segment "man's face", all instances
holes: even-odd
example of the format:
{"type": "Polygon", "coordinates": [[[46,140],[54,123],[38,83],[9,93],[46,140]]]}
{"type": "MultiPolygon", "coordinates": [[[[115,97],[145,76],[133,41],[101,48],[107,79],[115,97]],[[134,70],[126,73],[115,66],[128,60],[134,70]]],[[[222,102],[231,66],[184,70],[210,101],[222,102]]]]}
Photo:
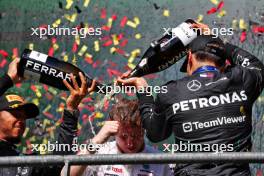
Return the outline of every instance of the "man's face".
{"type": "Polygon", "coordinates": [[[21,142],[20,141],[20,137],[23,135],[25,128],[25,122],[26,116],[23,110],[11,110],[7,111],[0,111],[0,134],[1,138],[10,142],[17,143],[21,142]]]}
{"type": "Polygon", "coordinates": [[[118,148],[124,153],[137,153],[141,151],[144,147],[144,131],[142,127],[136,126],[132,126],[129,124],[122,124],[121,123],[120,128],[116,136],[116,140],[118,148]]]}

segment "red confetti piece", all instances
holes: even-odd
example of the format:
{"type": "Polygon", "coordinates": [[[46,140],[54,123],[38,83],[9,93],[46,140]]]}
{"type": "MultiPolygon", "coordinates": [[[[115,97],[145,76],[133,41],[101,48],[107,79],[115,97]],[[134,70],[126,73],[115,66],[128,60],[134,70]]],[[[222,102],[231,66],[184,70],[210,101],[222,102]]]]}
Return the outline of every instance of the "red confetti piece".
{"type": "Polygon", "coordinates": [[[44,84],[43,83],[43,87],[45,91],[48,91],[48,86],[44,84]]]}
{"type": "Polygon", "coordinates": [[[75,42],[73,43],[72,52],[75,53],[76,53],[78,48],[78,46],[77,42],[75,42]]]}
{"type": "Polygon", "coordinates": [[[108,36],[106,36],[100,39],[104,41],[105,40],[107,40],[112,39],[108,36]]]}
{"type": "Polygon", "coordinates": [[[115,14],[113,14],[111,18],[114,20],[118,19],[117,18],[117,15],[115,14]]]}
{"type": "Polygon", "coordinates": [[[22,84],[23,83],[18,83],[15,85],[17,88],[21,88],[22,84]]]}
{"type": "Polygon", "coordinates": [[[105,42],[102,46],[106,47],[112,45],[113,41],[112,43],[112,40],[109,40],[105,42]]]}
{"type": "Polygon", "coordinates": [[[51,113],[47,112],[43,112],[44,115],[51,119],[54,119],[54,117],[51,113]]]}
{"type": "Polygon", "coordinates": [[[13,56],[11,57],[16,58],[18,57],[18,48],[13,48],[12,52],[13,54],[13,56]]]}
{"type": "Polygon", "coordinates": [[[104,27],[103,25],[101,29],[107,31],[111,30],[110,29],[110,27],[104,25],[104,27]]]}
{"type": "Polygon", "coordinates": [[[52,47],[50,47],[48,53],[49,56],[53,56],[54,54],[54,48],[52,47]]]}
{"type": "Polygon", "coordinates": [[[3,59],[0,64],[1,69],[2,68],[7,64],[7,60],[5,59],[3,59]]]}
{"type": "Polygon", "coordinates": [[[240,36],[240,42],[243,43],[246,39],[247,35],[246,31],[243,31],[240,36]]]}
{"type": "Polygon", "coordinates": [[[88,64],[92,64],[93,62],[92,57],[86,57],[85,60],[88,64]]]}
{"type": "Polygon", "coordinates": [[[255,33],[264,33],[264,26],[253,26],[252,31],[255,33]]]}
{"type": "Polygon", "coordinates": [[[54,36],[51,40],[52,44],[54,44],[58,41],[57,40],[54,36]]]}
{"type": "Polygon", "coordinates": [[[4,58],[8,56],[8,53],[6,51],[2,50],[0,50],[0,53],[4,58]]]}
{"type": "Polygon", "coordinates": [[[124,37],[123,33],[119,33],[121,34],[118,34],[117,39],[120,40],[124,37]]]}
{"type": "Polygon", "coordinates": [[[120,27],[124,27],[126,24],[128,19],[127,16],[124,16],[121,21],[120,23],[120,27]]]}
{"type": "Polygon", "coordinates": [[[128,41],[128,39],[124,39],[120,44],[121,47],[125,47],[127,45],[128,41]]]}
{"type": "Polygon", "coordinates": [[[219,9],[223,8],[224,4],[224,2],[222,1],[218,4],[217,9],[217,10],[221,10],[219,9]]]}
{"type": "Polygon", "coordinates": [[[117,48],[116,47],[116,52],[122,55],[125,55],[125,51],[121,49],[117,48]]]}
{"type": "Polygon", "coordinates": [[[48,28],[48,25],[46,24],[42,24],[44,25],[40,25],[39,28],[40,29],[44,29],[48,28]]]}
{"type": "Polygon", "coordinates": [[[30,89],[31,87],[31,91],[32,89],[35,93],[37,89],[35,85],[31,85],[30,89]]]}
{"type": "Polygon", "coordinates": [[[97,61],[93,63],[92,67],[95,68],[102,63],[98,60],[97,61]]]}
{"type": "Polygon", "coordinates": [[[84,103],[91,102],[93,99],[90,97],[86,97],[88,98],[85,98],[81,101],[84,103]]]}
{"type": "Polygon", "coordinates": [[[216,13],[218,11],[223,8],[224,4],[224,3],[222,0],[218,5],[217,7],[214,7],[207,11],[207,13],[208,15],[216,13]]]}
{"type": "Polygon", "coordinates": [[[106,9],[104,8],[102,9],[101,10],[101,17],[102,19],[106,18],[106,9]]]}
{"type": "Polygon", "coordinates": [[[107,69],[107,72],[110,78],[111,77],[114,75],[117,76],[121,76],[122,74],[122,73],[116,70],[112,69],[107,69]]]}
{"type": "Polygon", "coordinates": [[[109,101],[105,101],[104,106],[104,107],[103,111],[107,111],[107,110],[109,106],[109,101]]]}
{"type": "Polygon", "coordinates": [[[214,6],[213,8],[212,8],[209,10],[207,12],[208,15],[212,14],[218,11],[217,10],[214,6]]]}

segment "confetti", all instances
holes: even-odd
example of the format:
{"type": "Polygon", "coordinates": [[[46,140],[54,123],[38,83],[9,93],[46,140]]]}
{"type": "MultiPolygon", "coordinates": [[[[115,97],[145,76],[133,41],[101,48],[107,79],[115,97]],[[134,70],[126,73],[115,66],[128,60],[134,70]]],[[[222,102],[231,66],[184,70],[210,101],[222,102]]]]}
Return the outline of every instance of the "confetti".
{"type": "Polygon", "coordinates": [[[83,56],[86,51],[88,47],[85,45],[84,44],[78,53],[79,56],[83,56]]]}
{"type": "Polygon", "coordinates": [[[245,19],[240,19],[239,22],[239,28],[243,30],[246,30],[247,28],[247,26],[244,20],[245,19]]]}
{"type": "Polygon", "coordinates": [[[124,16],[121,21],[120,23],[120,27],[124,27],[126,24],[128,19],[127,16],[124,16]]]}
{"type": "Polygon", "coordinates": [[[218,18],[220,18],[226,15],[226,11],[225,10],[221,10],[217,15],[218,18]]]}
{"type": "Polygon", "coordinates": [[[237,28],[238,22],[235,18],[233,21],[232,19],[232,27],[235,31],[237,28]]]}
{"type": "Polygon", "coordinates": [[[210,0],[213,4],[217,5],[219,3],[218,0],[210,0]]]}
{"type": "Polygon", "coordinates": [[[106,18],[106,9],[104,8],[102,9],[101,10],[101,17],[102,19],[106,18]]]}
{"type": "Polygon", "coordinates": [[[202,22],[203,20],[203,15],[201,14],[199,14],[196,21],[198,22],[202,22]]]}
{"type": "Polygon", "coordinates": [[[164,10],[163,12],[163,16],[168,17],[170,16],[170,11],[168,10],[164,10]]]}
{"type": "Polygon", "coordinates": [[[243,43],[246,39],[247,35],[246,31],[243,31],[240,36],[240,42],[243,43]]]}
{"type": "Polygon", "coordinates": [[[99,41],[97,40],[95,41],[94,42],[94,49],[96,52],[100,51],[99,41]]]}
{"type": "Polygon", "coordinates": [[[32,50],[34,50],[34,44],[32,43],[29,44],[29,49],[32,50]]]}
{"type": "Polygon", "coordinates": [[[66,0],[66,4],[65,9],[70,9],[73,3],[73,0],[66,0]]]}
{"type": "Polygon", "coordinates": [[[139,33],[135,35],[136,40],[137,39],[141,39],[141,33],[140,35],[139,33]]]}
{"type": "Polygon", "coordinates": [[[129,20],[127,21],[127,25],[133,28],[136,28],[137,26],[137,24],[129,20]]]}
{"type": "Polygon", "coordinates": [[[57,28],[61,23],[61,19],[58,19],[52,24],[53,28],[57,28]]]}
{"type": "Polygon", "coordinates": [[[13,59],[19,57],[18,54],[18,48],[13,48],[12,53],[13,53],[12,57],[13,59]]]}
{"type": "Polygon", "coordinates": [[[90,0],[84,0],[84,5],[82,6],[87,7],[88,7],[90,0]]]}
{"type": "Polygon", "coordinates": [[[8,55],[8,53],[6,51],[2,50],[0,50],[0,55],[1,53],[2,57],[6,58],[8,55]]]}

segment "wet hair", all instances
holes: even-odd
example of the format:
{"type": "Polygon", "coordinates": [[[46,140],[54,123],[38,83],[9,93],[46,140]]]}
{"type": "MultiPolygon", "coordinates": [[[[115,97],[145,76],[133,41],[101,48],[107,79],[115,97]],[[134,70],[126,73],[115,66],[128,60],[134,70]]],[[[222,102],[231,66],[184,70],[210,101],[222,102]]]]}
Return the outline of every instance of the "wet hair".
{"type": "Polygon", "coordinates": [[[139,105],[138,100],[130,100],[120,97],[119,97],[115,99],[118,101],[116,103],[112,108],[109,114],[111,120],[113,120],[121,122],[123,124],[130,124],[131,126],[135,126],[142,127],[141,120],[139,109],[139,105]]]}
{"type": "Polygon", "coordinates": [[[224,60],[220,58],[220,57],[208,52],[204,51],[198,51],[194,53],[193,53],[198,61],[202,62],[207,61],[208,61],[212,62],[216,64],[216,66],[221,67],[223,66],[225,62],[224,61],[224,60]]]}

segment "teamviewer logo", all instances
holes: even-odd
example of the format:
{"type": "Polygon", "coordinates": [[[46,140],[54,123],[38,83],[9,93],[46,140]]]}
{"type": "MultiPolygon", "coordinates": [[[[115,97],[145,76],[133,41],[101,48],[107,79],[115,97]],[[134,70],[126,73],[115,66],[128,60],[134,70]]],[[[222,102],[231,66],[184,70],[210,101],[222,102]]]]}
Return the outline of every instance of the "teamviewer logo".
{"type": "Polygon", "coordinates": [[[188,123],[183,123],[182,126],[183,126],[183,130],[185,133],[190,132],[193,130],[192,127],[192,123],[190,122],[186,122],[188,123]]]}

